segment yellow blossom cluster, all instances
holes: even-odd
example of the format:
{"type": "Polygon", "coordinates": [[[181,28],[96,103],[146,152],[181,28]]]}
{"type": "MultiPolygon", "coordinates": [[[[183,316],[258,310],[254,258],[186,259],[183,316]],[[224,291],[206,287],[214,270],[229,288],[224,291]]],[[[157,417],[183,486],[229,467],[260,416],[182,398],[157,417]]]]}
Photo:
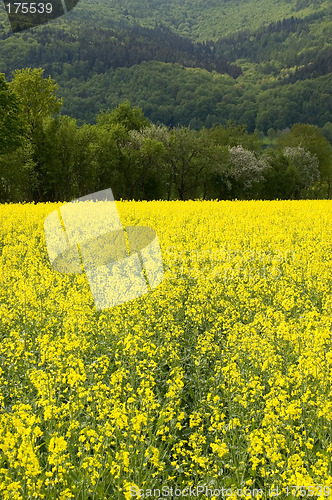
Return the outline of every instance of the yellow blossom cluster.
{"type": "MultiPolygon", "coordinates": [[[[311,498],[332,497],[332,201],[252,201],[116,202],[123,226],[142,225],[153,228],[158,235],[164,262],[164,281],[150,293],[107,310],[96,310],[85,274],[64,274],[51,269],[45,242],[43,220],[61,204],[8,204],[0,206],[0,498],[5,500],[128,499],[142,496],[139,491],[175,486],[183,490],[205,484],[211,492],[223,488],[228,492],[224,498],[268,498],[269,488],[278,488],[280,498],[301,497],[304,490],[312,493],[311,498]],[[249,489],[261,492],[255,497],[249,494],[249,489]]],[[[199,498],[212,498],[202,493],[199,498]]]]}

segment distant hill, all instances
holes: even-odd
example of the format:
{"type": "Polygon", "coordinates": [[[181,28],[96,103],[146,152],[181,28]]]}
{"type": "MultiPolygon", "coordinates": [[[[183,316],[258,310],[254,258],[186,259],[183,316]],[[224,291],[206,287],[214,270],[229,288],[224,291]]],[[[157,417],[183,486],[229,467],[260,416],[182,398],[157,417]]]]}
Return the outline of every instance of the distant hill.
{"type": "Polygon", "coordinates": [[[133,27],[127,26],[120,23],[111,28],[93,27],[88,24],[72,30],[64,29],[63,24],[58,27],[46,26],[13,38],[2,39],[2,57],[6,62],[5,72],[10,73],[22,64],[22,52],[28,64],[32,66],[40,65],[48,72],[61,76],[61,72],[68,69],[68,64],[72,64],[72,71],[68,72],[73,76],[86,76],[97,73],[103,73],[108,70],[120,67],[130,67],[145,61],[155,60],[165,62],[178,63],[187,67],[197,67],[220,73],[226,73],[236,79],[242,72],[241,68],[228,62],[221,54],[216,54],[209,45],[200,42],[195,43],[178,35],[166,27],[144,28],[137,24],[133,27]],[[17,50],[12,49],[16,46],[17,50]]]}
{"type": "Polygon", "coordinates": [[[328,2],[320,0],[187,0],[81,0],[78,7],[67,16],[74,19],[89,15],[97,25],[106,23],[112,20],[117,21],[122,20],[128,23],[137,23],[146,27],[153,27],[157,24],[161,24],[170,28],[182,36],[201,41],[211,39],[215,40],[243,29],[254,31],[265,25],[293,16],[300,17],[305,17],[320,9],[328,7],[328,2]]]}
{"type": "Polygon", "coordinates": [[[189,125],[195,128],[231,121],[245,124],[251,132],[256,128],[266,133],[269,128],[284,129],[299,121],[315,124],[321,127],[332,120],[331,86],[331,54],[332,10],[328,3],[320,0],[152,0],[81,0],[75,9],[52,23],[15,35],[11,35],[4,8],[0,13],[0,70],[9,78],[14,69],[25,67],[42,67],[59,83],[59,94],[64,96],[63,112],[77,118],[79,123],[93,122],[99,110],[117,106],[124,98],[141,107],[152,121],[173,126],[178,124],[189,125]]]}

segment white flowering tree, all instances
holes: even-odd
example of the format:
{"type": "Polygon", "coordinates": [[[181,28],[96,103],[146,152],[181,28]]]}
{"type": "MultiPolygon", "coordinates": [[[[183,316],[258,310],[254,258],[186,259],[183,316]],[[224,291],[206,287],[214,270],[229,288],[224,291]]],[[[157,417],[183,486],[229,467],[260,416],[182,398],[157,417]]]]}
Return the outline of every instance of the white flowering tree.
{"type": "Polygon", "coordinates": [[[320,180],[319,162],[317,156],[311,153],[305,148],[299,145],[295,147],[284,147],[283,152],[284,156],[287,158],[291,166],[295,169],[297,180],[294,191],[297,196],[301,196],[304,190],[311,188],[314,184],[320,180]]]}
{"type": "Polygon", "coordinates": [[[264,179],[263,173],[267,166],[267,164],[264,158],[256,156],[255,153],[245,148],[241,145],[230,147],[228,147],[229,156],[228,159],[228,164],[226,172],[226,181],[232,193],[232,195],[242,197],[256,197],[259,189],[259,185],[264,179]]]}
{"type": "Polygon", "coordinates": [[[287,146],[283,148],[278,148],[273,151],[267,152],[266,157],[269,167],[264,171],[265,179],[265,183],[263,195],[270,199],[276,198],[283,199],[296,199],[310,197],[313,195],[313,187],[318,183],[320,179],[319,160],[317,156],[301,145],[287,146]]]}

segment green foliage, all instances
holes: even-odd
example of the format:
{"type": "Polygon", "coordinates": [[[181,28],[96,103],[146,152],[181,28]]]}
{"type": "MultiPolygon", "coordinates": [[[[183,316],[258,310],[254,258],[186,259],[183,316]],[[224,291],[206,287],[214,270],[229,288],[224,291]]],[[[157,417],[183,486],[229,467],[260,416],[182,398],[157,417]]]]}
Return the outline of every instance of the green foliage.
{"type": "MultiPolygon", "coordinates": [[[[303,74],[310,74],[306,67],[314,62],[316,58],[322,58],[322,52],[332,46],[328,34],[331,28],[330,9],[323,9],[303,18],[292,16],[268,25],[262,25],[257,31],[253,32],[247,29],[226,37],[220,38],[215,44],[215,53],[234,61],[242,59],[261,64],[261,69],[264,74],[279,74],[278,62],[284,68],[291,68],[299,65],[303,74]]],[[[321,67],[322,75],[326,69],[321,67]]]]}
{"type": "Polygon", "coordinates": [[[272,150],[266,154],[268,165],[264,173],[265,181],[262,193],[264,199],[289,199],[294,198],[294,194],[297,184],[300,180],[300,174],[296,168],[283,153],[282,150],[272,150]]]}
{"type": "Polygon", "coordinates": [[[19,98],[10,88],[8,83],[6,82],[4,74],[0,74],[0,155],[3,153],[7,153],[19,146],[21,142],[20,136],[24,131],[24,127],[20,120],[19,111],[20,113],[20,102],[19,98]]]}
{"type": "Polygon", "coordinates": [[[14,78],[10,85],[13,90],[22,101],[21,118],[27,125],[29,133],[33,135],[36,130],[41,127],[44,119],[55,114],[60,110],[62,103],[62,99],[58,99],[56,96],[57,85],[51,77],[43,78],[44,69],[40,68],[26,68],[21,70],[15,70],[13,74],[14,78]]]}
{"type": "Polygon", "coordinates": [[[165,3],[155,0],[118,0],[111,2],[100,0],[93,3],[80,2],[75,9],[54,23],[12,36],[4,28],[0,34],[2,42],[0,69],[8,74],[17,68],[41,66],[56,79],[65,101],[63,112],[77,119],[79,125],[93,122],[100,111],[115,107],[125,100],[143,109],[145,116],[155,123],[171,126],[189,126],[194,129],[232,122],[245,125],[250,132],[258,129],[266,133],[268,129],[282,130],[298,122],[310,123],[323,128],[332,118],[328,104],[330,99],[331,43],[331,9],[326,2],[305,2],[302,6],[295,1],[253,0],[208,1],[203,4],[197,0],[186,2],[175,0],[165,3]]]}
{"type": "Polygon", "coordinates": [[[331,144],[332,146],[332,123],[330,122],[326,122],[324,126],[325,127],[322,127],[321,131],[324,136],[331,144]]]}
{"type": "Polygon", "coordinates": [[[226,146],[235,147],[233,146],[241,145],[246,148],[252,151],[259,152],[262,147],[262,140],[256,132],[250,134],[246,129],[245,125],[236,125],[229,121],[226,126],[222,125],[212,127],[210,131],[211,136],[215,142],[221,145],[226,146]]]}
{"type": "Polygon", "coordinates": [[[282,136],[279,140],[279,146],[304,146],[311,154],[316,156],[318,160],[321,180],[326,183],[327,193],[327,197],[330,198],[332,191],[331,192],[332,184],[332,147],[328,140],[322,134],[318,127],[308,124],[298,123],[293,125],[290,131],[282,136]]]}
{"type": "Polygon", "coordinates": [[[182,127],[180,128],[174,128],[170,133],[170,137],[167,152],[167,162],[169,166],[170,173],[168,199],[172,193],[177,198],[181,200],[193,198],[201,194],[201,186],[203,182],[204,176],[208,175],[213,164],[211,160],[213,153],[211,139],[204,131],[201,133],[189,128],[182,127]]]}
{"type": "MultiPolygon", "coordinates": [[[[264,154],[262,135],[256,131],[250,134],[245,127],[231,122],[197,130],[185,126],[169,128],[163,125],[157,126],[151,123],[140,108],[127,101],[120,103],[118,107],[97,115],[97,125],[78,126],[76,120],[67,116],[56,116],[62,103],[56,96],[56,82],[50,78],[44,79],[42,69],[32,70],[28,69],[16,72],[10,87],[2,77],[2,101],[4,106],[18,102],[17,115],[25,125],[18,142],[21,146],[0,156],[1,179],[0,186],[0,197],[2,201],[41,200],[67,200],[112,186],[116,198],[132,199],[245,198],[296,198],[320,195],[330,197],[332,174],[332,147],[317,127],[306,124],[297,124],[281,135],[274,130],[269,130],[269,135],[278,140],[277,148],[264,154]],[[40,100],[36,93],[39,88],[40,100]]],[[[202,96],[204,85],[192,89],[202,96]]],[[[197,70],[191,70],[198,80],[202,74],[197,70]]]]}
{"type": "Polygon", "coordinates": [[[69,200],[77,195],[78,189],[77,168],[78,146],[78,134],[75,120],[66,116],[62,116],[55,119],[48,117],[44,124],[44,128],[45,140],[43,146],[38,152],[40,166],[43,177],[43,197],[46,199],[52,199],[56,200],[60,199],[69,200]]]}
{"type": "Polygon", "coordinates": [[[4,75],[0,73],[0,199],[3,201],[10,201],[14,199],[21,201],[25,186],[30,183],[28,178],[29,162],[28,146],[25,142],[25,137],[26,129],[21,120],[22,103],[19,97],[10,87],[6,81],[4,75]]]}
{"type": "Polygon", "coordinates": [[[213,0],[208,0],[203,3],[199,0],[192,0],[185,2],[178,0],[170,0],[166,2],[155,0],[113,0],[114,13],[123,15],[129,22],[133,19],[138,20],[143,26],[154,26],[156,22],[167,26],[182,35],[202,40],[219,38],[221,34],[233,33],[245,28],[252,31],[258,28],[263,24],[269,24],[280,19],[287,18],[297,11],[298,15],[304,16],[315,9],[319,9],[323,1],[306,3],[302,6],[298,4],[298,0],[282,1],[276,2],[272,0],[248,0],[244,1],[232,0],[217,1],[213,0]]]}
{"type": "Polygon", "coordinates": [[[90,122],[100,109],[107,109],[118,105],[124,100],[129,100],[134,106],[139,106],[152,122],[173,127],[179,125],[190,126],[196,129],[221,124],[226,125],[229,120],[238,124],[244,124],[251,133],[257,128],[266,133],[269,128],[282,130],[299,121],[313,124],[323,127],[325,123],[332,120],[332,113],[325,103],[330,93],[330,75],[289,84],[281,84],[273,80],[266,89],[259,91],[259,84],[246,84],[245,75],[235,80],[227,75],[221,75],[199,69],[185,68],[177,64],[168,64],[152,61],[128,68],[119,68],[101,75],[97,75],[85,82],[73,79],[60,88],[64,99],[63,112],[77,118],[79,123],[84,123],[86,116],[90,122]]]}
{"type": "MultiPolygon", "coordinates": [[[[67,116],[56,116],[62,102],[55,96],[56,84],[52,79],[44,79],[42,70],[27,70],[16,72],[10,89],[3,77],[3,92],[14,100],[20,96],[20,117],[26,124],[26,132],[20,137],[21,145],[13,151],[0,155],[1,178],[0,195],[2,201],[41,200],[68,200],[112,186],[116,198],[133,199],[162,199],[217,198],[221,199],[246,198],[297,198],[317,196],[331,196],[332,165],[332,149],[330,143],[322,134],[318,127],[306,124],[297,124],[281,135],[270,129],[269,134],[275,139],[279,135],[277,147],[265,153],[263,149],[262,136],[257,131],[249,133],[245,126],[232,123],[195,130],[184,126],[171,128],[151,124],[141,109],[125,100],[117,107],[97,115],[97,125],[77,126],[76,120],[67,116]],[[41,92],[40,102],[36,96],[36,88],[41,92]]],[[[198,92],[203,92],[203,86],[198,88],[198,92]]]]}
{"type": "Polygon", "coordinates": [[[130,101],[126,101],[121,103],[118,107],[108,112],[102,113],[97,116],[97,121],[98,125],[103,126],[109,129],[114,125],[119,123],[123,125],[127,131],[135,130],[138,131],[145,127],[149,126],[149,121],[144,115],[141,109],[137,107],[131,107],[130,101]]]}
{"type": "Polygon", "coordinates": [[[23,144],[25,145],[17,148],[11,152],[5,153],[0,155],[0,202],[13,202],[33,201],[33,193],[36,188],[34,173],[33,171],[34,167],[31,157],[31,149],[28,143],[23,144]]]}
{"type": "Polygon", "coordinates": [[[24,138],[27,144],[23,151],[28,152],[28,157],[27,161],[31,170],[30,174],[32,178],[31,185],[31,196],[39,201],[43,200],[42,186],[45,184],[41,160],[42,155],[41,152],[47,151],[47,139],[44,127],[44,122],[48,117],[52,117],[60,110],[62,103],[62,99],[57,99],[56,94],[57,85],[51,77],[43,78],[44,69],[39,68],[28,68],[15,71],[13,80],[10,85],[12,90],[21,101],[20,109],[18,116],[26,131],[24,138]]]}
{"type": "Polygon", "coordinates": [[[289,127],[298,122],[307,123],[323,127],[326,122],[330,121],[331,111],[326,105],[330,98],[331,88],[331,78],[329,74],[315,79],[311,79],[303,81],[299,81],[294,84],[281,85],[275,84],[269,89],[263,91],[257,97],[257,106],[256,127],[264,132],[272,127],[279,130],[289,127]]]}

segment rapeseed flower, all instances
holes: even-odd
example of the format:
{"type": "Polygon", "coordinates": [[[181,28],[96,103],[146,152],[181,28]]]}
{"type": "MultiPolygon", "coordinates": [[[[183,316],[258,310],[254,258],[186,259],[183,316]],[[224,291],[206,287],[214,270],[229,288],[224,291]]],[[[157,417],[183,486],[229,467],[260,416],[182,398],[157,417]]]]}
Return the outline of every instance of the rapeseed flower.
{"type": "Polygon", "coordinates": [[[6,499],[130,499],[132,491],[157,488],[164,484],[184,489],[201,483],[230,488],[228,498],[236,498],[235,490],[246,486],[263,490],[263,499],[271,486],[285,495],[290,484],[314,489],[316,496],[332,497],[332,298],[331,290],[332,205],[330,201],[158,202],[116,202],[123,225],[151,226],[158,234],[164,261],[165,280],[151,293],[103,312],[95,309],[86,275],[60,274],[49,265],[43,230],[44,218],[61,204],[12,204],[0,206],[1,235],[0,246],[0,497],[6,499]]]}

